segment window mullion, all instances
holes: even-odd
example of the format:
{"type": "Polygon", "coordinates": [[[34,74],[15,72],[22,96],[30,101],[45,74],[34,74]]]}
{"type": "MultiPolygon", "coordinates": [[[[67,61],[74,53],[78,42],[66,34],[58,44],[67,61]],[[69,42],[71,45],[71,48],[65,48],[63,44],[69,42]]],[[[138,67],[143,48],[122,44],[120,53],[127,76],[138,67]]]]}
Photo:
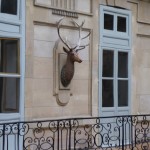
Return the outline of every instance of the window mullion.
{"type": "Polygon", "coordinates": [[[99,102],[100,100],[99,106],[102,110],[102,89],[101,91],[102,87],[102,67],[100,66],[103,66],[103,57],[102,56],[103,52],[103,48],[101,47],[99,47],[99,64],[101,64],[99,67],[99,88],[100,86],[99,91],[99,100],[100,98],[99,102]]]}
{"type": "Polygon", "coordinates": [[[131,51],[128,51],[128,107],[131,106],[131,51]]]}
{"type": "Polygon", "coordinates": [[[21,8],[20,10],[21,6],[20,8],[21,5],[20,4],[20,0],[17,0],[17,15],[19,19],[20,17],[21,8]]]}
{"type": "Polygon", "coordinates": [[[115,49],[114,54],[114,105],[116,108],[117,110],[118,106],[118,89],[117,91],[118,87],[118,50],[115,49]]]}
{"type": "Polygon", "coordinates": [[[116,35],[117,32],[117,14],[114,14],[114,31],[116,35]]]}
{"type": "Polygon", "coordinates": [[[16,78],[20,78],[22,76],[19,74],[12,74],[4,73],[0,73],[0,77],[9,77],[16,78]]]}
{"type": "Polygon", "coordinates": [[[1,11],[1,0],[0,1],[0,13],[1,11]]]}

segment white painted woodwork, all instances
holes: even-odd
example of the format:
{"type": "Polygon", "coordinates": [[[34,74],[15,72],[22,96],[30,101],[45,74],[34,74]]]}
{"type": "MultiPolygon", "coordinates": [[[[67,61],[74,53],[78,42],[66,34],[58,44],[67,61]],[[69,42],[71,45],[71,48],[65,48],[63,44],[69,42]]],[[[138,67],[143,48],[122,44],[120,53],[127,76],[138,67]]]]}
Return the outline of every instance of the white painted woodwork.
{"type": "Polygon", "coordinates": [[[122,115],[126,115],[130,114],[130,108],[131,98],[130,100],[131,95],[130,94],[131,90],[130,87],[131,89],[130,83],[131,85],[131,55],[130,57],[131,49],[131,12],[127,10],[110,7],[104,6],[100,6],[100,38],[99,57],[99,115],[102,116],[111,116],[122,115]],[[113,82],[113,90],[114,102],[114,106],[112,107],[102,107],[102,83],[103,79],[112,80],[113,82]],[[110,50],[114,52],[114,61],[113,59],[114,66],[113,70],[114,74],[113,77],[103,77],[102,75],[103,61],[103,50],[110,50]],[[128,106],[122,107],[118,107],[118,81],[120,80],[124,80],[128,81],[128,106]],[[118,75],[118,52],[126,52],[128,55],[128,78],[119,78],[118,75]],[[104,29],[104,14],[110,14],[114,16],[114,26],[113,30],[108,30],[104,29]],[[121,32],[117,31],[117,16],[122,16],[126,18],[126,32],[121,32]]]}
{"type": "MultiPolygon", "coordinates": [[[[25,68],[25,0],[18,0],[17,3],[17,15],[12,15],[1,13],[0,14],[0,38],[14,38],[19,40],[20,60],[20,73],[16,74],[10,73],[0,73],[0,77],[10,77],[20,79],[19,100],[19,112],[17,113],[0,113],[0,122],[3,123],[7,122],[20,121],[24,120],[24,86],[25,68]]],[[[9,140],[8,138],[8,144],[6,139],[5,141],[5,146],[9,144],[9,148],[7,149],[15,150],[16,146],[16,142],[17,134],[16,135],[12,135],[8,136],[9,140]]],[[[0,139],[0,150],[2,149],[2,136],[0,139]]],[[[20,143],[19,142],[20,146],[22,145],[21,141],[20,143]]],[[[7,138],[7,136],[5,137],[7,138]]],[[[20,149],[21,150],[21,146],[20,149]]]]}

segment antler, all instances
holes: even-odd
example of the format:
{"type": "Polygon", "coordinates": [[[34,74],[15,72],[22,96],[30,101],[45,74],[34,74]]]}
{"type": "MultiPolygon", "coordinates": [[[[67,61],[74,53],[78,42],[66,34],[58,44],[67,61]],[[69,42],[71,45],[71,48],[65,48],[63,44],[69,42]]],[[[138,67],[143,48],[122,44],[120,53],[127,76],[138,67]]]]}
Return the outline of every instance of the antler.
{"type": "Polygon", "coordinates": [[[58,21],[57,29],[58,35],[62,42],[71,50],[71,48],[67,43],[67,38],[65,43],[64,39],[60,36],[60,29],[61,23],[64,19],[64,17],[62,18],[58,21]]]}
{"type": "Polygon", "coordinates": [[[85,22],[85,20],[80,24],[82,25],[80,25],[72,19],[71,22],[78,27],[79,31],[79,39],[76,45],[77,46],[72,47],[71,48],[67,42],[67,38],[64,42],[64,40],[60,35],[60,30],[61,22],[63,21],[64,17],[58,21],[58,24],[57,29],[59,37],[64,44],[68,47],[70,51],[74,51],[74,49],[77,53],[79,50],[85,49],[84,48],[89,45],[89,43],[85,45],[81,45],[81,41],[84,39],[88,38],[90,36],[91,32],[90,30],[89,32],[86,36],[82,37],[81,38],[81,34],[82,28],[85,22]]]}
{"type": "Polygon", "coordinates": [[[81,33],[80,33],[85,22],[85,20],[80,24],[82,25],[80,25],[72,19],[72,21],[78,28],[79,26],[79,38],[78,43],[74,48],[74,49],[77,53],[78,51],[83,49],[87,46],[89,46],[89,43],[85,45],[82,45],[80,46],[82,40],[85,39],[90,36],[91,32],[90,30],[89,32],[86,36],[82,37],[81,38],[81,33]]]}
{"type": "MultiPolygon", "coordinates": [[[[88,44],[79,46],[80,47],[76,48],[76,52],[78,52],[78,51],[83,49],[88,46],[89,46],[89,42],[88,44]]],[[[89,32],[86,36],[81,38],[81,40],[85,39],[90,36],[91,32],[90,30],[89,32]]]]}

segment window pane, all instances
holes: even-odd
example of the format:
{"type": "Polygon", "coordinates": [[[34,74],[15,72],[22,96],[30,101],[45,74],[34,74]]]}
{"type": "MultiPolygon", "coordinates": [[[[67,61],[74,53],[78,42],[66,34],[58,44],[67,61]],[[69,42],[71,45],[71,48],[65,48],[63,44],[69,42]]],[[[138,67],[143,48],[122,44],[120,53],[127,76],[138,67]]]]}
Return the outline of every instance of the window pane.
{"type": "Polygon", "coordinates": [[[114,52],[113,51],[105,50],[103,52],[103,77],[113,77],[113,69],[114,63],[113,65],[114,61],[114,52]]]}
{"type": "Polygon", "coordinates": [[[114,28],[113,26],[114,22],[114,16],[109,14],[104,14],[104,29],[111,30],[115,29],[114,28]]]}
{"type": "Polygon", "coordinates": [[[120,81],[122,80],[118,81],[118,105],[119,107],[128,106],[128,81],[120,81]]]}
{"type": "Polygon", "coordinates": [[[117,31],[124,32],[126,32],[126,19],[127,18],[118,16],[117,19],[117,31]]]}
{"type": "Polygon", "coordinates": [[[19,93],[18,95],[19,91],[18,93],[19,86],[18,88],[19,84],[19,80],[18,82],[19,79],[13,78],[0,78],[0,113],[5,113],[18,112],[19,108],[18,110],[19,102],[19,93]]]}
{"type": "Polygon", "coordinates": [[[102,83],[102,107],[113,107],[114,105],[113,90],[113,80],[103,80],[102,83]]]}
{"type": "Polygon", "coordinates": [[[17,15],[17,0],[1,0],[1,12],[4,13],[8,14],[17,15]]]}
{"type": "Polygon", "coordinates": [[[19,62],[18,58],[19,60],[18,56],[19,58],[18,54],[19,56],[18,51],[18,41],[16,40],[9,40],[5,39],[7,40],[0,40],[0,45],[1,43],[0,48],[0,72],[7,73],[17,73],[19,72],[18,67],[19,63],[17,62],[19,62]]]}
{"type": "Polygon", "coordinates": [[[128,76],[128,53],[122,52],[118,52],[118,77],[125,78],[129,77],[128,76]]]}

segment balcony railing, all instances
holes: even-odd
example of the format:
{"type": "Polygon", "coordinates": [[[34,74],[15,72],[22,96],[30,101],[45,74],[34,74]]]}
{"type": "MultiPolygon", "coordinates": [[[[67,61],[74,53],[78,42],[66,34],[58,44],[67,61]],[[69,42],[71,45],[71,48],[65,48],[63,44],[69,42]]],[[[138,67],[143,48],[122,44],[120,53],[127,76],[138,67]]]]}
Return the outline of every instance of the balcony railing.
{"type": "Polygon", "coordinates": [[[136,116],[122,116],[108,117],[86,118],[78,118],[70,119],[52,120],[41,121],[23,122],[19,122],[0,124],[0,150],[150,150],[150,115],[140,115],[136,116]]]}

